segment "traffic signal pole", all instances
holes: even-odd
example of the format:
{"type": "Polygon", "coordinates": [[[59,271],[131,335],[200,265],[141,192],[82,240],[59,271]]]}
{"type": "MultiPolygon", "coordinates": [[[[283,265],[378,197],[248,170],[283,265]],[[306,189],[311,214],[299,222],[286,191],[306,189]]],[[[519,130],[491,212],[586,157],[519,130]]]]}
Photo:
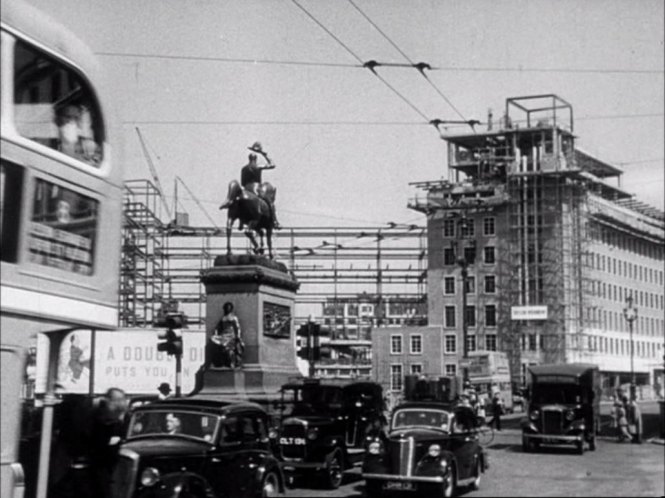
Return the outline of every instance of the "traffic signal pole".
{"type": "Polygon", "coordinates": [[[182,372],[182,354],[176,354],[175,357],[176,364],[175,385],[175,397],[181,397],[182,372]]]}
{"type": "Polygon", "coordinates": [[[315,375],[315,371],[314,346],[315,348],[314,339],[314,324],[310,319],[307,324],[307,335],[308,357],[308,362],[309,366],[308,371],[308,376],[312,379],[315,375]]]}

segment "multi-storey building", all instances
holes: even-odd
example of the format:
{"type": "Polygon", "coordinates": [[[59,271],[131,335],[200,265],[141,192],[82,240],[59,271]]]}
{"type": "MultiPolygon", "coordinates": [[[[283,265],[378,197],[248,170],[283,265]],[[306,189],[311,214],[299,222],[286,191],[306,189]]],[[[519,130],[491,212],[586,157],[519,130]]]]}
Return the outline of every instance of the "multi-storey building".
{"type": "Polygon", "coordinates": [[[634,367],[638,384],[649,386],[662,381],[665,326],[663,319],[663,279],[665,214],[640,203],[620,187],[622,170],[575,147],[572,106],[555,95],[507,99],[505,117],[496,129],[489,122],[486,130],[447,136],[449,180],[415,184],[426,192],[425,198],[416,198],[410,206],[428,216],[428,315],[430,328],[438,326],[444,346],[441,360],[445,373],[459,372],[464,363],[463,328],[467,329],[467,350],[503,350],[510,355],[512,380],[522,383],[528,364],[586,361],[600,364],[607,393],[618,384],[629,382],[631,368],[629,326],[622,312],[628,296],[632,296],[639,315],[634,324],[634,367]]]}
{"type": "Polygon", "coordinates": [[[371,339],[373,330],[383,335],[383,327],[393,328],[408,325],[421,325],[426,323],[426,302],[421,299],[410,297],[395,299],[387,298],[380,300],[376,294],[363,293],[354,298],[335,299],[330,297],[323,307],[323,320],[326,337],[322,338],[321,344],[326,346],[327,354],[315,365],[315,374],[320,377],[333,377],[338,378],[370,376],[372,365],[372,344],[371,339]]]}

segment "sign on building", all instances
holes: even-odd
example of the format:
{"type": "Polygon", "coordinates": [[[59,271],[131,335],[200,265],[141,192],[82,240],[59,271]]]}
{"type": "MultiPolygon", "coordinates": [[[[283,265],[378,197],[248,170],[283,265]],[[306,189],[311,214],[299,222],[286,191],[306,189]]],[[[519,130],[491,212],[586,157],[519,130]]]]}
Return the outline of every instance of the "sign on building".
{"type": "Polygon", "coordinates": [[[538,306],[511,306],[511,320],[547,320],[548,316],[548,309],[546,305],[538,306]]]}
{"type": "MultiPolygon", "coordinates": [[[[112,387],[118,387],[130,394],[157,394],[157,386],[163,382],[169,383],[175,390],[175,358],[157,350],[158,334],[157,329],[125,329],[114,331],[95,331],[94,393],[101,393],[112,387]]],[[[85,394],[89,393],[92,351],[92,332],[88,330],[76,330],[67,335],[64,340],[59,355],[59,368],[57,381],[64,392],[85,394]]],[[[182,392],[187,393],[194,389],[196,372],[205,360],[205,332],[201,330],[190,330],[184,329],[183,335],[182,378],[182,392]]],[[[44,393],[48,358],[48,339],[42,334],[38,334],[37,350],[36,393],[44,393]]]]}

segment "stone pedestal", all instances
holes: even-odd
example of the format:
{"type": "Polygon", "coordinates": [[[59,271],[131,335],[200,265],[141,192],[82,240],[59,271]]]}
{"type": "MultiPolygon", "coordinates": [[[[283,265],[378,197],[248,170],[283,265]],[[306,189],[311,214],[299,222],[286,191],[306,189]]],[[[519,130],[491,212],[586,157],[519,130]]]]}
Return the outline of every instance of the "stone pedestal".
{"type": "Polygon", "coordinates": [[[202,271],[201,280],[205,287],[207,296],[206,339],[211,336],[223,315],[223,305],[227,302],[232,303],[240,324],[242,338],[245,345],[242,368],[234,370],[229,368],[211,368],[202,373],[202,383],[195,392],[200,395],[259,401],[276,398],[280,387],[291,378],[299,376],[295,356],[295,332],[293,322],[295,294],[300,284],[284,265],[261,256],[240,255],[217,257],[213,268],[202,271]]]}

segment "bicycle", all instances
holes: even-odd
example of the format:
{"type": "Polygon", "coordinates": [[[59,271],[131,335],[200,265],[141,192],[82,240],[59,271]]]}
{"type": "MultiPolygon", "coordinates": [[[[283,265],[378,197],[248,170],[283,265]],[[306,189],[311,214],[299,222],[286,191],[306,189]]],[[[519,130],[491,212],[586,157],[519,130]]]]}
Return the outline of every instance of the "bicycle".
{"type": "Polygon", "coordinates": [[[493,427],[487,424],[486,420],[483,421],[477,430],[479,444],[484,447],[489,446],[493,441],[495,436],[495,432],[493,427]]]}

